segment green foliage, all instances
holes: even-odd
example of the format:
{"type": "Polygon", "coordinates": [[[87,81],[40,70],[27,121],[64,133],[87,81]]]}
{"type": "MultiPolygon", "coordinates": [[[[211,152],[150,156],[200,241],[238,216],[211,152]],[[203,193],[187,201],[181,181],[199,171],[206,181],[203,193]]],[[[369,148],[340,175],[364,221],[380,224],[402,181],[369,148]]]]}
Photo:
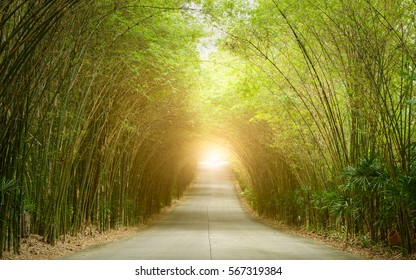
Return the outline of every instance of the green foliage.
{"type": "MultiPolygon", "coordinates": [[[[13,179],[9,180],[4,177],[0,180],[0,192],[2,195],[3,196],[12,193],[12,192],[17,190],[21,187],[16,180],[13,179]]],[[[4,203],[3,199],[2,201],[2,205],[4,203]]]]}
{"type": "Polygon", "coordinates": [[[0,54],[0,118],[3,124],[0,129],[0,178],[11,178],[1,185],[1,197],[0,251],[19,250],[23,210],[31,215],[30,232],[41,235],[52,244],[62,235],[80,232],[86,227],[93,226],[103,231],[121,226],[138,224],[170,202],[170,191],[175,185],[179,196],[191,181],[196,159],[192,155],[193,120],[194,116],[189,107],[189,96],[194,86],[199,67],[199,59],[195,44],[203,32],[195,16],[186,7],[187,1],[166,2],[157,0],[139,1],[91,1],[87,3],[67,0],[49,2],[7,1],[3,3],[0,54]]]}
{"type": "Polygon", "coordinates": [[[416,169],[414,91],[415,48],[414,1],[391,1],[388,6],[382,0],[328,1],[237,1],[93,1],[88,3],[66,0],[47,2],[6,0],[3,5],[0,38],[0,176],[1,207],[0,218],[0,250],[19,250],[23,210],[33,215],[30,232],[39,234],[53,244],[60,235],[77,232],[92,225],[102,230],[141,222],[182,193],[192,179],[197,160],[194,150],[201,139],[218,139],[230,148],[244,175],[239,179],[245,195],[259,213],[283,220],[291,224],[324,231],[337,230],[338,236],[366,238],[363,243],[386,242],[390,230],[400,231],[404,252],[412,253],[416,220],[416,169]],[[215,51],[202,63],[197,47],[207,30],[216,38],[215,51]]]}
{"type": "Polygon", "coordinates": [[[357,195],[366,195],[377,192],[381,189],[383,189],[388,182],[388,175],[385,168],[378,159],[374,158],[362,158],[357,167],[348,166],[342,175],[346,178],[345,192],[349,192],[353,193],[357,195]]]}
{"type": "MultiPolygon", "coordinates": [[[[409,11],[415,8],[412,1],[394,1],[387,5],[382,1],[364,1],[257,1],[255,5],[245,9],[234,6],[236,16],[223,25],[226,33],[219,41],[219,52],[209,57],[214,64],[203,73],[212,79],[202,91],[202,106],[198,111],[203,113],[204,119],[215,135],[221,135],[229,144],[250,175],[252,188],[257,198],[257,211],[293,224],[320,230],[335,230],[349,238],[365,236],[372,242],[386,242],[389,231],[399,230],[404,240],[402,246],[411,253],[413,247],[415,215],[412,190],[415,154],[414,149],[414,66],[416,60],[413,53],[415,36],[414,15],[409,11]]],[[[213,15],[225,11],[210,1],[213,15]]],[[[222,17],[217,24],[225,22],[222,17]]]]}
{"type": "Polygon", "coordinates": [[[241,195],[247,200],[249,204],[252,209],[257,209],[257,200],[254,192],[252,188],[251,187],[247,187],[239,194],[241,195]]]}

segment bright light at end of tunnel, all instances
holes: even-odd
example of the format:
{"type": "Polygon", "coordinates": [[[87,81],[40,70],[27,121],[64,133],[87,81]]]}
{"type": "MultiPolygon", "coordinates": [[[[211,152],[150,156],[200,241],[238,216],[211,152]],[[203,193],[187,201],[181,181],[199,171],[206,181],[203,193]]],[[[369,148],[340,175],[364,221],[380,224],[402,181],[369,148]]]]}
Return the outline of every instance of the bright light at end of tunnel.
{"type": "Polygon", "coordinates": [[[216,168],[221,167],[228,164],[229,163],[227,159],[226,153],[223,150],[214,148],[210,148],[205,151],[203,155],[201,162],[200,160],[200,165],[206,167],[212,168],[216,168]]]}

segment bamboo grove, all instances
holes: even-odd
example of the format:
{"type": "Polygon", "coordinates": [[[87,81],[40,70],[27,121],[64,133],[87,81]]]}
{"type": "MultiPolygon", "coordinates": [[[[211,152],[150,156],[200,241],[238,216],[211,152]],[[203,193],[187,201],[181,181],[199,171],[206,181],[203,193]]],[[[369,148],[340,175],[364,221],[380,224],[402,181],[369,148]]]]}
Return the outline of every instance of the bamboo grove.
{"type": "Polygon", "coordinates": [[[191,89],[197,55],[195,41],[201,32],[188,12],[180,9],[172,10],[161,9],[163,1],[90,1],[58,0],[54,1],[6,0],[0,3],[0,187],[0,255],[3,250],[19,252],[20,239],[29,234],[38,234],[52,244],[67,234],[76,234],[89,226],[103,230],[138,224],[180,195],[192,179],[195,164],[187,144],[192,131],[191,112],[188,108],[186,97],[191,89]]]}
{"type": "Polygon", "coordinates": [[[226,136],[249,176],[241,182],[245,194],[259,212],[287,223],[327,234],[336,232],[338,237],[347,240],[360,240],[363,244],[378,243],[401,246],[404,254],[414,252],[416,223],[416,169],[414,92],[415,76],[416,1],[353,0],[311,1],[265,0],[259,1],[250,9],[240,10],[231,23],[218,15],[217,22],[226,21],[227,28],[220,27],[225,35],[221,46],[222,56],[217,55],[212,58],[218,64],[224,64],[230,67],[216,66],[222,73],[226,72],[232,83],[222,91],[215,89],[204,100],[204,105],[226,103],[220,112],[224,117],[224,124],[217,124],[218,133],[226,136]]]}
{"type": "Polygon", "coordinates": [[[336,235],[344,240],[398,245],[404,254],[415,252],[416,208],[416,165],[415,122],[416,2],[412,0],[261,0],[173,1],[153,0],[63,0],[47,1],[25,0],[2,0],[0,5],[0,251],[19,252],[20,238],[37,233],[52,244],[67,234],[76,234],[88,227],[104,230],[138,224],[178,197],[192,181],[197,162],[196,152],[202,139],[218,139],[234,153],[235,172],[245,196],[259,213],[310,230],[336,235]],[[217,42],[202,61],[198,46],[209,31],[217,42]],[[398,233],[400,241],[391,242],[392,233],[398,233]]]}

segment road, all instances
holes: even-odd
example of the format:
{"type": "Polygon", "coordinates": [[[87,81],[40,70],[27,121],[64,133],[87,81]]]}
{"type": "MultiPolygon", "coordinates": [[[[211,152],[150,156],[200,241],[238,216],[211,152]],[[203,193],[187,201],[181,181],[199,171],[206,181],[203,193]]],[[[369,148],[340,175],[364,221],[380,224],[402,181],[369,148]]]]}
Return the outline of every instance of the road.
{"type": "Polygon", "coordinates": [[[80,252],[70,256],[65,259],[116,260],[202,260],[206,259],[221,260],[253,260],[257,259],[270,260],[274,259],[289,260],[307,260],[320,259],[327,260],[336,259],[340,260],[351,259],[357,259],[353,255],[304,238],[280,232],[251,218],[243,209],[237,197],[229,168],[216,168],[200,167],[193,185],[181,200],[170,213],[159,219],[146,229],[123,240],[80,252]]]}

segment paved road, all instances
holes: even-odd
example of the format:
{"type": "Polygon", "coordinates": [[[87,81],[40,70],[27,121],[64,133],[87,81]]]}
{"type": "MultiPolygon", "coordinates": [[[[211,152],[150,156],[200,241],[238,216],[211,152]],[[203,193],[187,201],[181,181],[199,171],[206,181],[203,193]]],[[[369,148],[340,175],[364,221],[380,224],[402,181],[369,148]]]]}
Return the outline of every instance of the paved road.
{"type": "Polygon", "coordinates": [[[195,182],[182,200],[169,214],[158,220],[148,228],[126,239],[71,255],[66,259],[87,259],[100,260],[104,259],[117,260],[145,259],[150,260],[180,260],[189,259],[193,260],[214,259],[218,260],[237,259],[283,259],[287,260],[304,259],[308,260],[315,259],[356,259],[353,255],[333,249],[327,246],[299,237],[281,233],[270,227],[254,220],[243,210],[238,200],[232,183],[231,176],[227,168],[204,168],[200,167],[195,182]]]}

